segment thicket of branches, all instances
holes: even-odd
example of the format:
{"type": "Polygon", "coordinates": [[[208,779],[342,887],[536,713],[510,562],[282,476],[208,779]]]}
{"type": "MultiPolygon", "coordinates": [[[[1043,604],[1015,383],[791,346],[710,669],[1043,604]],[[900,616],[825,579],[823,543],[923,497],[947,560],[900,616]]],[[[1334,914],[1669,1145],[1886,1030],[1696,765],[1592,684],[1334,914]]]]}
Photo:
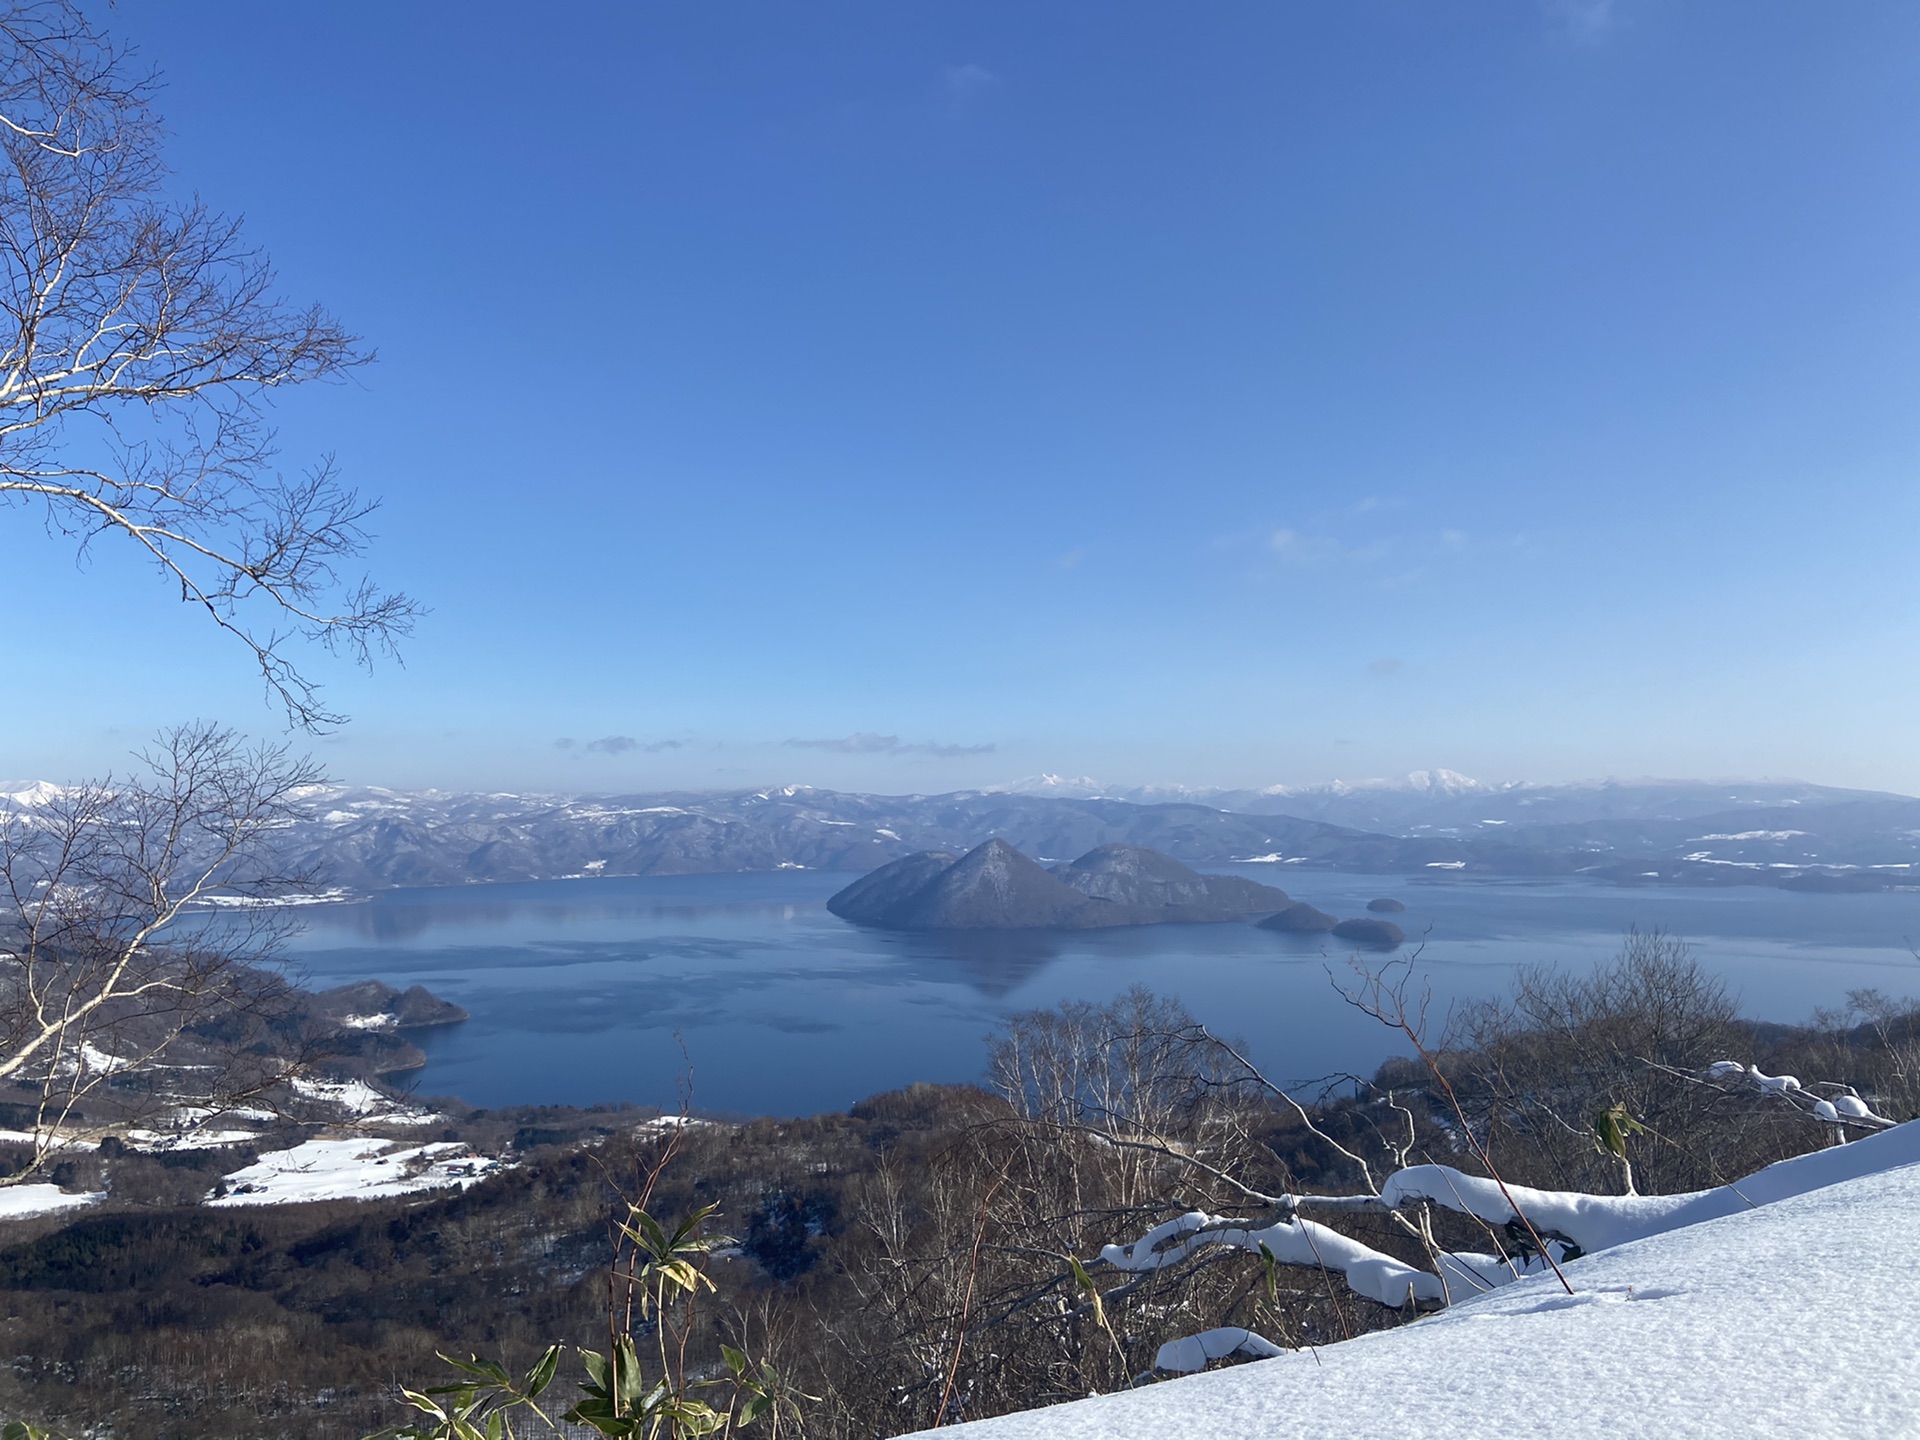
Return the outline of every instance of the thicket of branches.
{"type": "MultiPolygon", "coordinates": [[[[1455,1252],[1491,1252],[1522,1269],[1572,1248],[1438,1207],[1366,1204],[1396,1168],[1432,1163],[1522,1184],[1600,1194],[1681,1192],[1724,1184],[1775,1160],[1839,1141],[1848,1128],[1819,1118],[1818,1095],[1858,1094],[1862,1111],[1904,1120],[1916,1112],[1920,1024],[1912,1007],[1867,994],[1812,1027],[1758,1026],[1740,1019],[1726,991],[1670,936],[1632,935],[1617,958],[1588,977],[1526,972],[1506,999],[1465,1010],[1443,1036],[1419,1036],[1432,1063],[1410,1058],[1305,1104],[1285,1093],[1172,1001],[1137,991],[1110,1005],[1073,1004],[1011,1019],[992,1051],[997,1095],[975,1095],[963,1123],[930,1130],[914,1114],[936,1094],[912,1091],[868,1103],[862,1112],[916,1137],[851,1186],[832,1254],[858,1304],[838,1307],[827,1326],[795,1327],[786,1343],[808,1353],[799,1373],[830,1397],[810,1418],[816,1434],[883,1434],[1100,1393],[1153,1379],[1171,1341],[1176,1369],[1264,1351],[1241,1333],[1312,1347],[1411,1319],[1436,1300],[1387,1305],[1354,1293],[1339,1274],[1335,1245],[1351,1241],[1417,1269],[1455,1252]],[[1281,1257],[1252,1246],[1171,1245],[1172,1263],[1128,1272],[1098,1263],[1102,1248],[1203,1214],[1243,1232],[1309,1211],[1306,1196],[1330,1198],[1324,1255],[1281,1257]],[[1785,1069],[1850,1079],[1852,1086],[1755,1087],[1752,1075],[1785,1069]],[[1708,1069],[1732,1057],[1757,1065],[1737,1076],[1708,1069]]],[[[1354,999],[1376,1004],[1381,992],[1356,986],[1354,999]]]]}
{"type": "Polygon", "coordinates": [[[185,1104],[206,1113],[249,1102],[304,1071],[319,1055],[290,1022],[298,1007],[293,987],[271,964],[286,914],[244,903],[273,900],[304,887],[304,878],[287,872],[273,844],[318,775],[312,763],[277,745],[251,746],[216,725],[198,724],[165,731],[125,776],[43,792],[35,804],[0,811],[0,1098],[9,1127],[30,1136],[31,1155],[10,1161],[0,1185],[35,1177],[56,1151],[185,1104]],[[214,900],[242,903],[211,925],[208,907],[214,900]]]}
{"type": "Polygon", "coordinates": [[[1828,1138],[1791,1105],[1755,1104],[1742,1089],[1701,1082],[1700,1069],[1724,1058],[1751,1059],[1758,1041],[1777,1067],[1854,1080],[1908,1115],[1913,1112],[1911,1087],[1897,1083],[1902,1047],[1875,1044],[1833,1015],[1821,1029],[1846,1042],[1818,1041],[1819,1029],[1762,1038],[1741,1018],[1726,983],[1702,970],[1679,939],[1657,933],[1634,933],[1615,962],[1586,975],[1553,970],[1523,970],[1507,997],[1464,1008],[1454,1016],[1443,1065],[1473,1124],[1508,1180],[1541,1188],[1619,1194],[1624,1183],[1620,1157],[1596,1141],[1595,1117],[1618,1105],[1637,1126],[1630,1173],[1644,1193],[1677,1193],[1721,1185],[1828,1138]]]}

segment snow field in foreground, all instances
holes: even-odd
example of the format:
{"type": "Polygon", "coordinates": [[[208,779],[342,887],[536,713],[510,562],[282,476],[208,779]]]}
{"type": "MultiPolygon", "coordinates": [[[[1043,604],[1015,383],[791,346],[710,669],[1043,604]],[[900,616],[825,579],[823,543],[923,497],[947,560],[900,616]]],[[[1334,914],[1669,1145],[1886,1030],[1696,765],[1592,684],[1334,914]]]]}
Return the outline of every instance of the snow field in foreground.
{"type": "Polygon", "coordinates": [[[1620,1245],[1567,1265],[1573,1297],[1550,1275],[1533,1276],[1407,1326],[1319,1349],[942,1431],[958,1440],[1154,1440],[1172,1436],[1223,1440],[1498,1437],[1502,1440],[1680,1440],[1684,1437],[1776,1436],[1805,1440],[1877,1440],[1920,1435],[1920,1311],[1910,1291],[1920,1268],[1920,1171],[1905,1127],[1808,1159],[1837,1178],[1831,1185],[1620,1245]]]}
{"type": "Polygon", "coordinates": [[[464,1144],[452,1142],[406,1146],[378,1137],[351,1139],[314,1139],[292,1148],[263,1155],[258,1162],[226,1176],[227,1195],[207,1201],[215,1207],[394,1197],[433,1189],[470,1186],[497,1168],[497,1162],[473,1155],[464,1144]]]}

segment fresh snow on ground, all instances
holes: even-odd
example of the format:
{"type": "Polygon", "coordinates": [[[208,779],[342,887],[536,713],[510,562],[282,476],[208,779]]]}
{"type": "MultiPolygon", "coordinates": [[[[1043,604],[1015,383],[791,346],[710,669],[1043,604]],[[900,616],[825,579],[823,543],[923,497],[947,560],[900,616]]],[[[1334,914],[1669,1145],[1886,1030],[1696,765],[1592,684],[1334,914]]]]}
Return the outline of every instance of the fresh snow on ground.
{"type": "Polygon", "coordinates": [[[207,1129],[168,1131],[134,1129],[127,1132],[125,1142],[131,1149],[149,1151],[169,1151],[206,1149],[238,1145],[261,1139],[260,1133],[252,1130],[207,1129]]]}
{"type": "Polygon", "coordinates": [[[398,1021],[395,1015],[384,1013],[377,1013],[370,1015],[347,1015],[339,1017],[337,1023],[346,1028],[364,1030],[390,1030],[398,1028],[398,1021]]]}
{"type": "Polygon", "coordinates": [[[50,1148],[72,1144],[72,1140],[55,1132],[40,1132],[10,1129],[0,1129],[0,1143],[15,1143],[39,1146],[43,1144],[50,1148]]]}
{"type": "Polygon", "coordinates": [[[88,1205],[106,1198],[102,1193],[69,1194],[49,1182],[0,1187],[0,1219],[14,1219],[56,1212],[88,1205]]]}
{"type": "Polygon", "coordinates": [[[442,1117],[429,1112],[399,1105],[360,1080],[325,1081],[296,1077],[290,1081],[291,1088],[301,1097],[338,1106],[353,1115],[369,1122],[392,1125],[422,1125],[437,1122],[442,1117]]]}
{"type": "Polygon", "coordinates": [[[334,887],[322,891],[290,894],[259,895],[204,894],[198,897],[197,904],[202,907],[221,909],[249,909],[298,907],[355,902],[362,897],[343,887],[334,887]]]}
{"type": "Polygon", "coordinates": [[[663,1132],[688,1127],[704,1126],[713,1123],[706,1120],[682,1114],[663,1114],[638,1123],[634,1133],[641,1134],[663,1132]]]}
{"type": "MultiPolygon", "coordinates": [[[[1188,1436],[1219,1440],[1497,1437],[1501,1440],[1652,1440],[1761,1435],[1830,1440],[1920,1437],[1920,1314],[1910,1282],[1920,1271],[1920,1122],[1771,1167],[1722,1190],[1632,1202],[1618,1197],[1560,1197],[1560,1220],[1617,1237],[1615,1246],[1566,1265],[1571,1297],[1551,1274],[1533,1275],[1398,1329],[1140,1389],[941,1431],[966,1440],[1144,1440],[1188,1436]]],[[[1546,1192],[1520,1192],[1522,1207],[1545,1200],[1546,1192]]]]}
{"type": "Polygon", "coordinates": [[[64,1078],[72,1075],[81,1070],[98,1075],[108,1075],[129,1067],[134,1061],[114,1055],[95,1046],[89,1041],[83,1041],[79,1049],[78,1059],[68,1054],[59,1058],[55,1066],[55,1074],[64,1078]]]}
{"type": "Polygon", "coordinates": [[[434,1189],[469,1186],[498,1167],[497,1162],[473,1155],[464,1145],[451,1142],[408,1147],[377,1138],[309,1140],[291,1149],[263,1155],[257,1163],[226,1176],[227,1195],[207,1202],[218,1207],[392,1197],[434,1189]]]}

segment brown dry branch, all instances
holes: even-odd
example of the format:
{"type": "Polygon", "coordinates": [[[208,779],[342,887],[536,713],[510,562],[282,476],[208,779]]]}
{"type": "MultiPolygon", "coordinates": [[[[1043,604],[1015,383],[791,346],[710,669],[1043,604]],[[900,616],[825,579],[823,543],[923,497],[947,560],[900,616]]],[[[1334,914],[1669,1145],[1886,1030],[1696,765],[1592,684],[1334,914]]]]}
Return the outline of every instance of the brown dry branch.
{"type": "Polygon", "coordinates": [[[1423,986],[1417,1005],[1409,1005],[1409,988],[1420,953],[1418,948],[1409,956],[1372,971],[1356,957],[1349,961],[1358,981],[1351,990],[1335,985],[1346,1002],[1403,1035],[1440,1088],[1461,1129],[1462,1137],[1495,1183],[1505,1201],[1528,1234],[1538,1254],[1548,1264],[1568,1295],[1575,1293],[1558,1262],[1509,1189],[1472,1126],[1452,1084],[1440,1064],[1438,1055],[1426,1041],[1426,1020],[1431,1001],[1430,987],[1423,986]]]}

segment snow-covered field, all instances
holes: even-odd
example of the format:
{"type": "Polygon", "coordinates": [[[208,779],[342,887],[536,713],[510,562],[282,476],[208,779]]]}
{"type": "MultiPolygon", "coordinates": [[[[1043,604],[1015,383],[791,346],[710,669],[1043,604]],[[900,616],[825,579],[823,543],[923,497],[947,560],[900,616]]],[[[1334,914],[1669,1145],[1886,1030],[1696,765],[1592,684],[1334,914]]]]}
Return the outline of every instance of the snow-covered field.
{"type": "Polygon", "coordinates": [[[44,1144],[50,1148],[62,1146],[74,1143],[67,1137],[57,1134],[43,1136],[31,1131],[0,1128],[0,1143],[10,1143],[31,1145],[44,1144]]]}
{"type": "Polygon", "coordinates": [[[441,1143],[411,1146],[369,1137],[352,1139],[314,1139],[288,1150],[264,1154],[258,1162],[226,1176],[228,1193],[207,1203],[225,1207],[329,1200],[385,1198],[450,1187],[466,1188],[499,1167],[497,1162],[473,1155],[463,1143],[441,1143]]]}
{"type": "Polygon", "coordinates": [[[334,1105],[362,1121],[391,1125],[422,1125],[436,1123],[441,1117],[430,1112],[398,1104],[360,1080],[327,1081],[296,1077],[289,1082],[295,1093],[305,1099],[334,1105]]]}
{"type": "Polygon", "coordinates": [[[1531,1276],[1406,1326],[1318,1349],[939,1432],[981,1440],[1159,1440],[1163,1437],[1251,1440],[1279,1437],[1542,1440],[1762,1436],[1841,1440],[1920,1436],[1920,1312],[1911,1291],[1920,1269],[1920,1121],[1776,1166],[1711,1197],[1740,1194],[1750,1206],[1728,1214],[1717,1198],[1669,1207],[1680,1227],[1632,1239],[1567,1265],[1571,1297],[1551,1274],[1531,1276]]]}
{"type": "Polygon", "coordinates": [[[125,1139],[129,1149],[159,1152],[234,1146],[261,1139],[260,1132],[252,1130],[220,1129],[205,1128],[192,1130],[164,1131],[134,1129],[127,1132],[125,1139]]]}
{"type": "Polygon", "coordinates": [[[104,1194],[94,1193],[71,1194],[50,1183],[33,1183],[0,1188],[0,1219],[16,1219],[73,1209],[94,1203],[105,1198],[104,1194]]]}
{"type": "MultiPolygon", "coordinates": [[[[225,1193],[207,1200],[208,1205],[234,1206],[395,1197],[469,1186],[501,1168],[500,1161],[474,1154],[465,1144],[453,1142],[418,1144],[377,1136],[312,1139],[292,1148],[263,1154],[258,1161],[224,1176],[225,1193]]],[[[109,1198],[103,1193],[70,1194],[47,1182],[0,1187],[0,1222],[79,1208],[109,1198]]],[[[154,1151],[241,1143],[262,1138],[253,1131],[202,1130],[179,1133],[135,1130],[127,1137],[130,1148],[154,1151]]]]}

